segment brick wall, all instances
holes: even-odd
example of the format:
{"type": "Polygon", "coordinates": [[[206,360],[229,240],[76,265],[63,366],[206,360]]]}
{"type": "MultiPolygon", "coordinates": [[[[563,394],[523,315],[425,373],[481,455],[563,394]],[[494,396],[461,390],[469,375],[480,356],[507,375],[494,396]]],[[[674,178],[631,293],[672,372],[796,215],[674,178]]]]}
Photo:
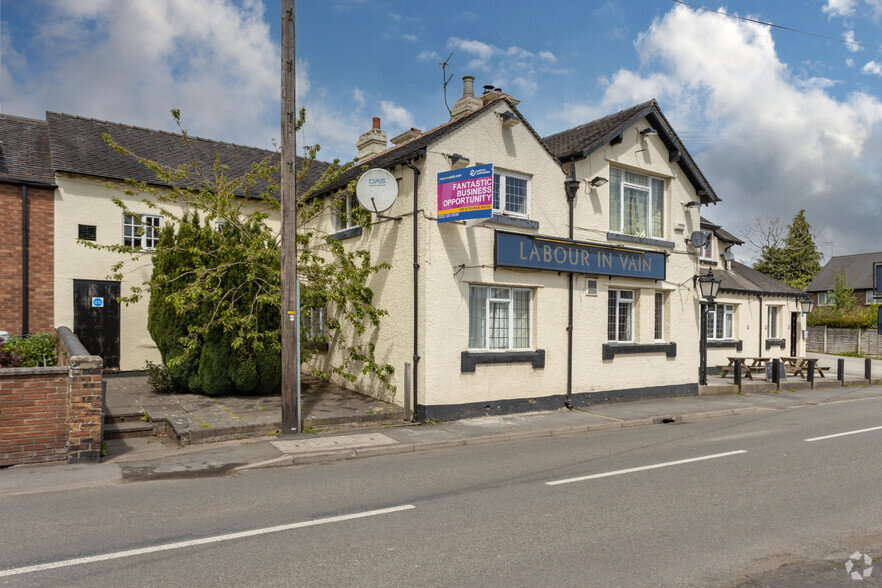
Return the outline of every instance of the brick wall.
{"type": "MultiPolygon", "coordinates": [[[[28,187],[28,226],[29,230],[28,297],[29,303],[28,326],[29,332],[52,332],[54,328],[53,284],[54,274],[54,191],[50,189],[28,187]]],[[[0,258],[4,261],[3,278],[0,282],[0,329],[18,335],[22,334],[22,208],[22,187],[16,184],[0,183],[0,218],[4,219],[5,231],[0,232],[0,258]]]]}
{"type": "Polygon", "coordinates": [[[89,355],[68,328],[58,328],[60,367],[0,369],[0,467],[22,464],[57,462],[78,463],[97,463],[100,459],[102,439],[103,401],[102,358],[89,355]]]}

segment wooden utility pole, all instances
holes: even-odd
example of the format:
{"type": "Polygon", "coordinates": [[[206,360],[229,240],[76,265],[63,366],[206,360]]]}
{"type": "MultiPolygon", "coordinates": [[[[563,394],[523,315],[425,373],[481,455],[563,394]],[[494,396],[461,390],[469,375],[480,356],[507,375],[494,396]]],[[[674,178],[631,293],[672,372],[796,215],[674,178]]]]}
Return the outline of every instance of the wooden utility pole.
{"type": "Polygon", "coordinates": [[[296,226],[296,151],[295,136],[296,114],[295,85],[295,0],[282,0],[281,5],[281,125],[282,135],[281,158],[281,312],[282,378],[281,402],[282,416],[282,433],[301,433],[300,394],[299,336],[300,310],[298,306],[296,226]]]}

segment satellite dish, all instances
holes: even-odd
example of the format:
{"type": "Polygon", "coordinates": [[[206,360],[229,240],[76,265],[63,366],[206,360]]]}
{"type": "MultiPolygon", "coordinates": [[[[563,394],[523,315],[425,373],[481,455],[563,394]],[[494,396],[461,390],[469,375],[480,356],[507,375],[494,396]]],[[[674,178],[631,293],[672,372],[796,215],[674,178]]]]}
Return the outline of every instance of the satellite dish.
{"type": "Polygon", "coordinates": [[[690,242],[693,247],[700,248],[705,246],[708,241],[708,237],[706,233],[702,231],[693,231],[690,236],[690,242]]]}
{"type": "Polygon", "coordinates": [[[394,176],[386,170],[374,167],[363,174],[357,183],[356,190],[356,195],[360,205],[364,208],[378,214],[387,210],[394,204],[398,195],[398,185],[394,176]]]}
{"type": "Polygon", "coordinates": [[[729,261],[733,261],[735,258],[734,254],[729,250],[726,250],[723,255],[723,259],[728,262],[729,261]]]}

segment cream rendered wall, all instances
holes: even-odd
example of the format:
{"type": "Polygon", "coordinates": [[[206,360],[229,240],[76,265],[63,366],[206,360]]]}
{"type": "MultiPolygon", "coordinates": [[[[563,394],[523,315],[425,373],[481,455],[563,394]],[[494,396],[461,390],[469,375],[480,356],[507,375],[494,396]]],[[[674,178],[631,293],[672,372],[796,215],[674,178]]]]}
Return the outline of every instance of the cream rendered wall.
{"type": "MultiPolygon", "coordinates": [[[[125,186],[119,182],[112,182],[113,189],[107,188],[107,180],[67,174],[57,173],[56,180],[58,187],[55,192],[55,323],[73,328],[73,283],[74,279],[93,280],[107,280],[113,265],[122,257],[109,251],[92,250],[77,243],[77,224],[95,225],[97,229],[97,245],[123,245],[123,211],[110,200],[115,196],[124,202],[134,212],[145,214],[159,214],[142,203],[141,199],[124,193],[125,186]]],[[[142,370],[146,361],[161,362],[160,355],[147,330],[147,313],[148,301],[146,297],[138,303],[120,306],[120,371],[142,370]]],[[[150,275],[153,266],[148,256],[143,256],[139,261],[126,263],[124,277],[121,283],[121,293],[126,296],[133,286],[140,286],[150,275]]],[[[280,224],[277,213],[266,223],[277,232],[280,224]]],[[[183,208],[165,205],[170,210],[180,213],[183,208]]]]}

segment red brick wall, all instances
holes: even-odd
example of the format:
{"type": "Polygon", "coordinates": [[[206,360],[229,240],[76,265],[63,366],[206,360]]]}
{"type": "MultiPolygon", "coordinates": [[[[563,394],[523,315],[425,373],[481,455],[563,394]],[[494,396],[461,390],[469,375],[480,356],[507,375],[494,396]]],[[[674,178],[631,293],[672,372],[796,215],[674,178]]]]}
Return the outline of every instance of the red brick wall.
{"type": "MultiPolygon", "coordinates": [[[[30,332],[54,332],[53,280],[54,276],[54,191],[49,189],[28,187],[29,268],[29,298],[28,327],[30,332]]],[[[22,186],[0,182],[0,218],[4,219],[5,230],[0,232],[0,257],[3,261],[3,278],[0,282],[0,329],[17,335],[21,335],[22,323],[22,250],[21,217],[22,186]]]]}
{"type": "Polygon", "coordinates": [[[42,368],[43,373],[28,368],[12,369],[0,369],[0,466],[67,460],[69,393],[67,368],[42,368]]]}
{"type": "Polygon", "coordinates": [[[58,368],[7,368],[0,370],[0,467],[12,465],[61,461],[70,463],[99,462],[102,441],[103,395],[101,369],[58,368]]]}

